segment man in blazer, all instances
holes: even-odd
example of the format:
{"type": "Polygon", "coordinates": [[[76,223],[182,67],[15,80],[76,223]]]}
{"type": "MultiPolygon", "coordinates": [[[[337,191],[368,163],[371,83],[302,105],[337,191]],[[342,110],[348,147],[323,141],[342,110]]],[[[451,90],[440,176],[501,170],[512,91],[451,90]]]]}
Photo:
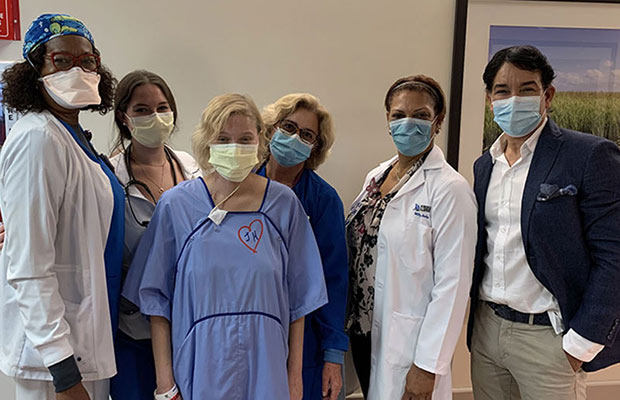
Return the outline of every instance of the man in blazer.
{"type": "Polygon", "coordinates": [[[585,399],[585,371],[595,371],[620,361],[620,248],[620,150],[614,142],[591,135],[559,128],[548,116],[555,90],[552,84],[555,74],[544,55],[533,46],[516,46],[498,51],[486,67],[483,77],[496,121],[504,132],[474,164],[475,180],[474,189],[478,204],[478,234],[468,330],[474,396],[476,400],[529,399],[561,400],[585,399]]]}

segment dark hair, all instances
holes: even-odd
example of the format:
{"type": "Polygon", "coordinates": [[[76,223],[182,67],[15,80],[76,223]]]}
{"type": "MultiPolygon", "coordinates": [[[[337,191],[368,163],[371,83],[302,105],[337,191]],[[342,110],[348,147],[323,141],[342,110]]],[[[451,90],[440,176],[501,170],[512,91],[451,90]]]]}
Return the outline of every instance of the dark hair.
{"type": "MultiPolygon", "coordinates": [[[[39,79],[46,52],[46,45],[42,45],[35,48],[28,56],[29,61],[24,61],[14,64],[2,73],[2,88],[3,101],[9,110],[23,113],[32,112],[41,112],[48,108],[42,92],[42,85],[39,79]]],[[[116,84],[116,80],[110,70],[102,65],[97,71],[101,78],[98,87],[101,103],[97,105],[91,105],[84,108],[87,110],[96,111],[103,115],[113,109],[113,97],[116,84]]],[[[93,46],[93,53],[100,55],[99,51],[93,46]]]]}
{"type": "Polygon", "coordinates": [[[424,75],[415,75],[398,79],[396,82],[394,82],[388,90],[386,95],[384,104],[387,112],[389,112],[391,108],[391,103],[394,96],[397,93],[404,90],[422,92],[429,94],[434,100],[434,110],[437,120],[437,126],[440,126],[445,117],[446,111],[446,101],[444,92],[438,82],[432,78],[424,75]]]}
{"type": "Polygon", "coordinates": [[[176,127],[177,115],[178,117],[176,102],[171,90],[165,81],[162,77],[152,72],[144,70],[137,70],[129,73],[122,78],[118,84],[114,101],[114,118],[115,124],[119,131],[119,133],[112,148],[116,150],[124,149],[124,140],[131,140],[131,133],[123,121],[122,114],[127,111],[127,107],[133,95],[135,89],[139,86],[146,84],[153,84],[159,87],[165,96],[174,115],[174,122],[176,127]]]}
{"type": "Polygon", "coordinates": [[[487,91],[491,91],[496,76],[500,68],[506,63],[512,64],[518,68],[523,70],[540,72],[543,89],[549,87],[555,78],[555,73],[553,68],[548,61],[544,54],[542,54],[538,48],[530,45],[523,45],[521,46],[514,46],[502,49],[495,53],[487,65],[483,74],[483,80],[486,86],[487,91]]]}

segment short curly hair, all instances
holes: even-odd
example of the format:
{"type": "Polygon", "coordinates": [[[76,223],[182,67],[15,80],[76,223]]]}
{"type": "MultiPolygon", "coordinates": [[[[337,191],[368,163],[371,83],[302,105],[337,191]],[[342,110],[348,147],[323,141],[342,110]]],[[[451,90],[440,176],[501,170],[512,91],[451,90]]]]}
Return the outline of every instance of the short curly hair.
{"type": "Polygon", "coordinates": [[[225,94],[213,98],[202,113],[200,122],[193,133],[192,138],[192,149],[197,162],[205,174],[212,172],[212,167],[209,162],[210,156],[210,147],[217,137],[231,116],[240,114],[251,118],[255,121],[258,137],[258,154],[259,156],[265,152],[266,143],[263,139],[264,124],[257,107],[254,102],[249,96],[238,94],[225,94]]]}
{"type": "MultiPolygon", "coordinates": [[[[288,116],[299,109],[305,109],[314,113],[317,117],[319,125],[319,129],[317,142],[310,156],[305,163],[305,167],[314,170],[318,168],[326,159],[335,141],[334,126],[331,116],[324,106],[320,104],[319,99],[312,95],[307,93],[295,93],[286,95],[279,99],[274,103],[265,107],[262,114],[266,127],[264,134],[264,141],[269,143],[278,123],[279,123],[288,116]]],[[[262,156],[263,160],[267,158],[269,154],[267,150],[262,156]]]]}
{"type": "MultiPolygon", "coordinates": [[[[33,49],[27,60],[14,64],[3,72],[1,80],[3,87],[2,92],[3,102],[9,110],[21,113],[34,112],[41,112],[48,108],[42,93],[42,84],[39,79],[46,52],[46,44],[33,49]]],[[[113,109],[114,92],[116,85],[116,80],[110,70],[102,65],[97,71],[101,77],[98,88],[101,99],[101,103],[97,105],[91,105],[84,108],[87,110],[96,111],[103,115],[113,109]]],[[[93,46],[93,52],[99,56],[99,51],[93,46]]]]}

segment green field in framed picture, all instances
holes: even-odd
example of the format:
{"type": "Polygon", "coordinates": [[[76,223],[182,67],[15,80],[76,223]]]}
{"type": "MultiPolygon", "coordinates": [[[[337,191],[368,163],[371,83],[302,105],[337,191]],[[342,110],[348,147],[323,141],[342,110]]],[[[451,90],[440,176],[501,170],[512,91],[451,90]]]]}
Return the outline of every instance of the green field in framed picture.
{"type": "MultiPolygon", "coordinates": [[[[559,28],[519,26],[491,26],[489,40],[489,60],[497,50],[510,46],[528,44],[536,46],[546,55],[556,72],[556,78],[553,83],[557,90],[549,115],[558,125],[568,129],[591,133],[612,140],[620,146],[620,29],[559,28]]],[[[501,129],[493,122],[493,114],[487,101],[485,110],[483,148],[487,149],[501,133],[501,129]]]]}

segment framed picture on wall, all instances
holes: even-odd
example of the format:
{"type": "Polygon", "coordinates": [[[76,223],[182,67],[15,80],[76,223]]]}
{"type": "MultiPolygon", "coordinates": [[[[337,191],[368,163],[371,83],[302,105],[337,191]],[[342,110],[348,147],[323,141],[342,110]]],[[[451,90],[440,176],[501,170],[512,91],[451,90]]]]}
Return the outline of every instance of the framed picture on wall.
{"type": "MultiPolygon", "coordinates": [[[[556,74],[553,84],[557,91],[549,115],[558,125],[564,128],[594,134],[612,140],[620,146],[620,29],[570,28],[519,26],[502,26],[490,25],[488,60],[498,51],[504,48],[517,45],[533,45],[546,55],[556,74]]],[[[502,132],[498,125],[493,121],[494,115],[487,100],[485,106],[482,150],[488,149],[502,132]]]]}
{"type": "Polygon", "coordinates": [[[602,136],[620,144],[620,31],[618,24],[620,20],[620,2],[616,0],[571,2],[563,1],[498,0],[457,0],[457,6],[450,105],[450,128],[448,136],[448,161],[471,180],[473,163],[501,132],[493,120],[493,115],[486,100],[482,74],[487,62],[496,51],[513,45],[530,44],[536,46],[546,55],[556,72],[556,78],[553,83],[557,90],[550,115],[560,126],[602,136]]]}

